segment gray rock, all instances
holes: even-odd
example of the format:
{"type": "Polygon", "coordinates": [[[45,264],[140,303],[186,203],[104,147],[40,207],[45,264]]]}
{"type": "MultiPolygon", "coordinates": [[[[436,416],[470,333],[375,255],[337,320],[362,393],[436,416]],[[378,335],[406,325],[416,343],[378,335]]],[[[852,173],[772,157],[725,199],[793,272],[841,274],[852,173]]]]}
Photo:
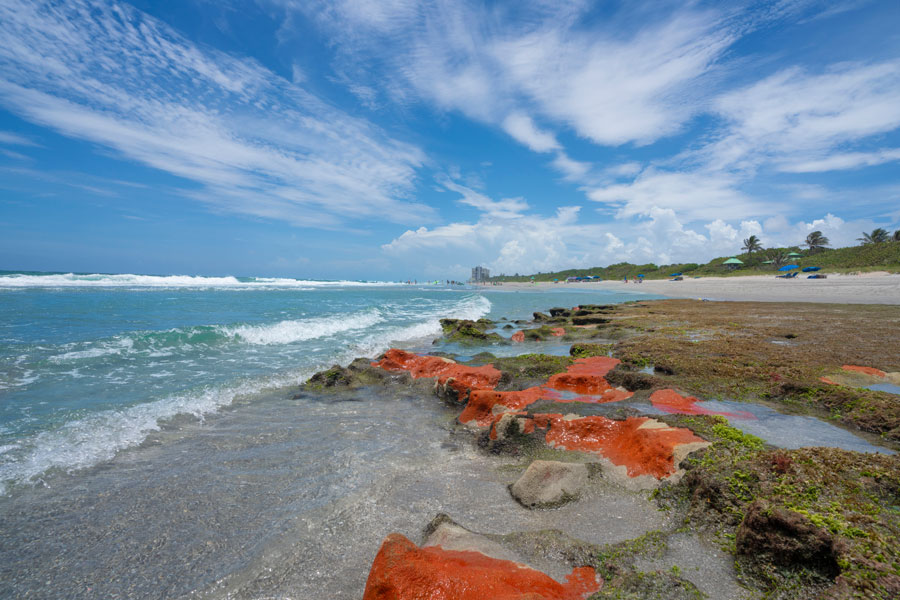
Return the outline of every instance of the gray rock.
{"type": "Polygon", "coordinates": [[[531,463],[525,472],[510,488],[511,494],[519,503],[528,508],[555,508],[576,499],[581,495],[589,480],[589,472],[587,464],[537,460],[531,463]]]}

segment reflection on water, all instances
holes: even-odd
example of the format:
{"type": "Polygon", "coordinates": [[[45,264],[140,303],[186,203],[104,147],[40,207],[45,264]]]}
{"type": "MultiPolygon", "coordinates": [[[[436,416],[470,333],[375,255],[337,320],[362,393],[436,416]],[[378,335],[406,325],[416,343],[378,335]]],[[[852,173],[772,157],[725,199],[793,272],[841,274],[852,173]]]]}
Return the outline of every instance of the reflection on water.
{"type": "Polygon", "coordinates": [[[728,417],[730,424],[734,427],[763,439],[774,446],[790,449],[806,447],[826,446],[861,452],[873,452],[887,454],[895,454],[891,450],[877,446],[845,430],[814,417],[782,414],[768,407],[751,403],[724,401],[704,401],[696,405],[718,411],[745,411],[751,413],[756,419],[728,417]]]}

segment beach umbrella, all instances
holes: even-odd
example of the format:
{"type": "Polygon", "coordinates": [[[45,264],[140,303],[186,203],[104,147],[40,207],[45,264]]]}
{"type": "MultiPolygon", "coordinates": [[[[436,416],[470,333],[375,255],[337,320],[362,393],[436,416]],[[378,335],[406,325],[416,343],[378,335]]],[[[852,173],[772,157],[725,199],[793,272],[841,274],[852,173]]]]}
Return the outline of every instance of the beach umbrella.
{"type": "Polygon", "coordinates": [[[729,265],[738,265],[745,264],[740,260],[736,258],[732,257],[722,263],[722,264],[729,265]]]}
{"type": "Polygon", "coordinates": [[[802,269],[802,272],[812,272],[819,271],[820,269],[820,267],[806,267],[802,269]]]}
{"type": "Polygon", "coordinates": [[[762,265],[763,264],[773,264],[774,262],[773,260],[769,260],[767,261],[763,261],[762,265]]]}
{"type": "Polygon", "coordinates": [[[799,268],[798,267],[798,265],[786,265],[778,269],[780,271],[788,271],[799,268]]]}
{"type": "Polygon", "coordinates": [[[678,273],[673,273],[669,275],[672,277],[680,276],[683,274],[680,272],[676,272],[678,273]]]}
{"type": "Polygon", "coordinates": [[[644,274],[638,274],[637,277],[644,277],[644,274]]]}
{"type": "Polygon", "coordinates": [[[803,255],[799,253],[793,252],[792,252],[787,255],[789,257],[802,257],[803,255]]]}

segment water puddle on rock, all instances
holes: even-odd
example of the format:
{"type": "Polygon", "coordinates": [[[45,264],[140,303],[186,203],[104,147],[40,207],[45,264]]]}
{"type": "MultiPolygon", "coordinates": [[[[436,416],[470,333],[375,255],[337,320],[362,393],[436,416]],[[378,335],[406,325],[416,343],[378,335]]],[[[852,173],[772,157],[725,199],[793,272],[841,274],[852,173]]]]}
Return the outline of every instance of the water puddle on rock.
{"type": "Polygon", "coordinates": [[[900,395],[900,386],[888,383],[880,383],[878,384],[872,384],[864,387],[870,390],[884,392],[893,394],[900,395]]]}
{"type": "Polygon", "coordinates": [[[727,401],[705,401],[696,403],[698,407],[722,413],[750,413],[753,418],[742,415],[738,417],[725,415],[730,425],[742,431],[756,436],[775,446],[788,449],[822,446],[833,447],[860,452],[873,452],[887,454],[895,454],[891,450],[877,446],[843,429],[814,417],[784,414],[766,406],[751,403],[727,401]]]}
{"type": "Polygon", "coordinates": [[[497,357],[513,357],[530,353],[537,353],[558,356],[569,356],[569,350],[572,344],[571,342],[563,343],[552,341],[544,342],[526,342],[509,345],[496,344],[492,345],[474,345],[454,343],[444,343],[419,349],[411,349],[417,353],[429,353],[440,352],[455,355],[457,362],[467,362],[480,353],[489,353],[497,357]]]}

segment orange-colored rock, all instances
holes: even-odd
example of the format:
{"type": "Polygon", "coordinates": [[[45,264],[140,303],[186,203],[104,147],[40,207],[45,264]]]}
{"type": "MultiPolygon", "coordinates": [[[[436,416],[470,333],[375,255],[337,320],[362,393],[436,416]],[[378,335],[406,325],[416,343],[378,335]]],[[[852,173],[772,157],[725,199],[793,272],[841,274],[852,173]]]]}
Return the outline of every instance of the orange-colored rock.
{"type": "Polygon", "coordinates": [[[459,392],[464,394],[466,390],[487,389],[493,389],[499,381],[502,373],[490,364],[478,367],[467,366],[439,357],[423,356],[397,349],[390,349],[385,354],[384,358],[377,362],[373,362],[372,366],[380,367],[390,371],[408,371],[414,378],[431,377],[437,378],[440,383],[445,383],[448,379],[453,378],[451,386],[459,392]]]}
{"type": "Polygon", "coordinates": [[[569,391],[581,394],[592,395],[600,395],[612,388],[604,376],[621,362],[617,359],[608,357],[591,357],[587,358],[576,359],[575,363],[568,368],[566,372],[553,375],[548,381],[547,386],[553,389],[569,391]]]}
{"type": "Polygon", "coordinates": [[[876,368],[871,367],[848,365],[843,365],[841,369],[848,371],[853,371],[869,375],[880,377],[886,377],[886,373],[883,371],[876,368]]]}
{"type": "Polygon", "coordinates": [[[704,443],[703,439],[696,436],[689,429],[668,427],[655,420],[643,417],[631,417],[622,422],[599,416],[591,416],[580,418],[564,418],[559,415],[533,415],[537,426],[549,426],[545,439],[551,445],[569,450],[597,453],[609,460],[612,464],[625,467],[629,478],[647,474],[659,479],[666,477],[675,472],[674,451],[678,445],[693,443],[704,443]]]}
{"type": "Polygon", "coordinates": [[[827,384],[832,385],[839,385],[838,383],[834,381],[827,377],[824,376],[819,378],[820,381],[827,384]]]}
{"type": "Polygon", "coordinates": [[[696,406],[696,402],[700,401],[695,397],[689,396],[685,397],[670,389],[657,390],[650,396],[650,400],[653,406],[664,412],[672,414],[711,415],[717,415],[742,419],[756,419],[755,415],[749,412],[743,411],[729,412],[719,411],[696,406]]]}
{"type": "Polygon", "coordinates": [[[520,330],[516,332],[511,336],[511,340],[514,342],[518,342],[520,343],[525,341],[524,332],[520,330]]]}
{"type": "Polygon", "coordinates": [[[533,387],[525,390],[500,392],[491,390],[473,390],[470,394],[469,401],[459,417],[460,422],[466,424],[474,423],[481,427],[485,427],[492,424],[497,413],[520,410],[542,398],[543,390],[539,387],[533,387]],[[503,410],[496,411],[497,406],[501,406],[503,410]]]}
{"type": "Polygon", "coordinates": [[[551,335],[555,337],[560,337],[565,335],[566,333],[565,329],[562,327],[556,327],[551,329],[551,335]]]}
{"type": "Polygon", "coordinates": [[[580,567],[573,570],[563,585],[541,572],[515,562],[492,558],[478,552],[446,550],[438,546],[419,547],[400,534],[391,534],[384,541],[372,565],[362,600],[582,600],[602,588],[602,582],[591,567],[580,567]]]}

